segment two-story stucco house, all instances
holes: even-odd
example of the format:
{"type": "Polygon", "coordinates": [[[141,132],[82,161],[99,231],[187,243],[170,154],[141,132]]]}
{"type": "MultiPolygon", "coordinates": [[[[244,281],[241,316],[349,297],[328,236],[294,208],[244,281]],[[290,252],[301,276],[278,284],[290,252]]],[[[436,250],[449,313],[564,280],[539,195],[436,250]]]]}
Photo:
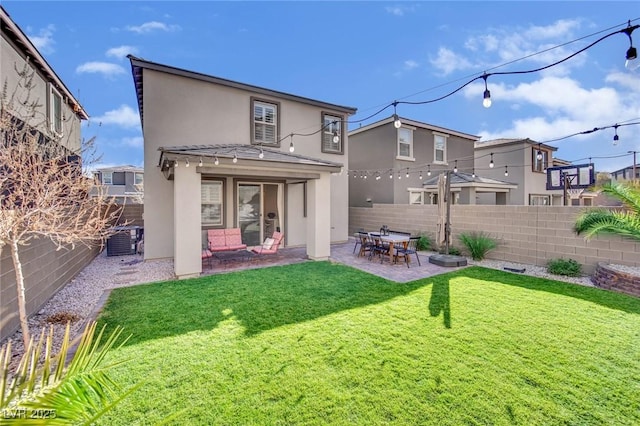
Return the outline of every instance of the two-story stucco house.
{"type": "Polygon", "coordinates": [[[451,190],[456,194],[455,199],[466,204],[475,204],[475,190],[509,191],[511,187],[508,183],[496,180],[491,181],[477,177],[473,174],[474,160],[474,143],[479,140],[477,136],[405,118],[399,118],[399,124],[393,116],[349,132],[350,154],[349,153],[350,193],[349,206],[354,207],[367,207],[374,203],[391,204],[429,204],[438,202],[433,196],[435,185],[431,185],[431,180],[447,170],[474,175],[472,180],[461,183],[451,190]]]}
{"type": "Polygon", "coordinates": [[[305,246],[310,259],[327,259],[330,254],[330,243],[348,240],[348,177],[341,169],[348,163],[348,142],[344,124],[356,109],[148,61],[130,56],[131,65],[144,137],[145,221],[145,258],[174,258],[176,276],[180,278],[200,275],[201,271],[201,250],[206,240],[206,230],[216,228],[241,228],[243,244],[258,245],[275,230],[283,232],[285,246],[305,246]]]}
{"type": "Polygon", "coordinates": [[[105,196],[110,197],[115,197],[117,204],[139,204],[143,202],[143,196],[144,172],[143,168],[129,165],[99,168],[94,171],[94,176],[96,185],[100,186],[105,196]]]}
{"type": "MultiPolygon", "coordinates": [[[[563,205],[563,192],[559,190],[546,190],[547,176],[547,168],[561,163],[554,163],[553,154],[557,148],[525,138],[523,139],[498,139],[475,143],[475,167],[478,172],[489,178],[507,180],[517,185],[515,189],[511,190],[506,204],[517,205],[563,205]]],[[[491,194],[481,194],[478,198],[478,204],[496,204],[491,194]]]]}

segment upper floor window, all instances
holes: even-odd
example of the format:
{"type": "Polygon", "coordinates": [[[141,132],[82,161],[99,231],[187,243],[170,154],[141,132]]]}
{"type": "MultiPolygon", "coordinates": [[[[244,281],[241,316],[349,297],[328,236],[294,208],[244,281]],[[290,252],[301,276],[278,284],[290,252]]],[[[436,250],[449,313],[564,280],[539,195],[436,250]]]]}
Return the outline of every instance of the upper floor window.
{"type": "Polygon", "coordinates": [[[343,127],[342,125],[343,117],[322,113],[322,119],[323,127],[321,152],[343,154],[343,127]]]}
{"type": "Polygon", "coordinates": [[[134,184],[137,185],[142,185],[143,183],[143,173],[134,173],[134,184]]]}
{"type": "Polygon", "coordinates": [[[279,105],[276,103],[272,103],[258,100],[252,98],[252,119],[251,123],[252,127],[252,143],[257,144],[274,145],[278,145],[278,126],[279,120],[278,113],[279,105]]]}
{"type": "Polygon", "coordinates": [[[106,185],[112,185],[113,183],[113,172],[102,172],[102,183],[106,185]]]}
{"type": "Polygon", "coordinates": [[[543,149],[539,149],[539,147],[532,147],[532,171],[535,172],[541,172],[541,173],[545,172],[548,166],[550,155],[550,151],[543,149]]]}
{"type": "Polygon", "coordinates": [[[409,128],[403,126],[397,130],[397,159],[413,160],[413,129],[409,128]]]}
{"type": "Polygon", "coordinates": [[[446,151],[447,139],[448,136],[442,134],[434,133],[434,163],[447,163],[446,151]]]}
{"type": "Polygon", "coordinates": [[[50,128],[52,132],[58,135],[63,135],[63,113],[62,111],[63,103],[62,97],[52,84],[49,84],[49,120],[50,128]]]}

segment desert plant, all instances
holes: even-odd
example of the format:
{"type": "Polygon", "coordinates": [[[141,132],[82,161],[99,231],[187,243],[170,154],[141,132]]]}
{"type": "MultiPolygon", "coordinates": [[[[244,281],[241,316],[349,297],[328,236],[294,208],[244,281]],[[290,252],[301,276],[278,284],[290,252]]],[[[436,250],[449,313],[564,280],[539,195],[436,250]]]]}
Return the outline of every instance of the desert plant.
{"type": "MultiPolygon", "coordinates": [[[[118,327],[103,341],[104,326],[96,337],[96,322],[87,325],[82,334],[76,350],[71,359],[67,360],[70,355],[70,328],[68,323],[59,354],[51,358],[53,327],[46,336],[44,328],[37,343],[31,339],[11,379],[10,373],[11,349],[10,342],[0,350],[0,410],[5,418],[14,420],[27,419],[29,424],[67,425],[72,424],[92,424],[125,397],[140,386],[136,386],[123,393],[109,376],[106,370],[122,362],[103,366],[107,352],[111,350],[119,339],[123,329],[118,327]]],[[[127,338],[117,346],[123,346],[127,338]]]]}
{"type": "Polygon", "coordinates": [[[548,261],[547,266],[547,271],[552,274],[558,275],[569,276],[580,276],[581,274],[582,266],[576,261],[572,259],[566,259],[561,258],[557,259],[552,259],[548,261]]]}
{"type": "Polygon", "coordinates": [[[418,251],[424,251],[431,250],[432,246],[432,243],[428,236],[424,234],[420,234],[416,247],[418,251]]]}
{"type": "Polygon", "coordinates": [[[470,233],[463,233],[458,236],[460,240],[465,246],[469,252],[473,260],[477,261],[484,259],[488,251],[495,248],[497,244],[495,240],[487,234],[482,232],[472,232],[470,233]]]}
{"type": "MultiPolygon", "coordinates": [[[[457,256],[461,255],[461,251],[457,248],[453,246],[450,246],[448,252],[448,254],[457,256]]],[[[446,254],[446,248],[447,247],[443,246],[439,249],[439,254],[446,254]]]]}
{"type": "Polygon", "coordinates": [[[574,226],[574,230],[579,235],[584,233],[586,240],[594,236],[601,233],[615,234],[636,240],[640,240],[640,185],[631,183],[627,184],[612,183],[603,185],[601,189],[604,194],[610,195],[622,201],[627,210],[621,211],[615,211],[603,209],[595,209],[587,211],[578,217],[574,226]]]}

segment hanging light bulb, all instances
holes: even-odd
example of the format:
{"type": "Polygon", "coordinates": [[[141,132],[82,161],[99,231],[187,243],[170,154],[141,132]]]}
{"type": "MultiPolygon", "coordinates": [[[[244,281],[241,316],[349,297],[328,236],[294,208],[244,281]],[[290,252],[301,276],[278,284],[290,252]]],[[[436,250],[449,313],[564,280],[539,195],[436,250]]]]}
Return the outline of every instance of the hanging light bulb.
{"type": "Polygon", "coordinates": [[[189,160],[187,157],[185,167],[189,167],[190,165],[189,160]]]}
{"type": "Polygon", "coordinates": [[[454,165],[453,172],[456,173],[458,172],[457,164],[457,160],[455,160],[454,165]]]}
{"type": "Polygon", "coordinates": [[[261,159],[265,158],[264,157],[264,152],[262,146],[260,149],[260,152],[258,156],[261,159]]]}
{"type": "Polygon", "coordinates": [[[490,153],[490,160],[489,167],[492,168],[494,167],[493,154],[494,153],[490,153]]]}
{"type": "Polygon", "coordinates": [[[614,126],[615,133],[613,139],[613,145],[616,146],[618,145],[619,137],[617,133],[617,129],[619,126],[620,125],[616,124],[614,126]]]}
{"type": "Polygon", "coordinates": [[[402,126],[402,123],[398,115],[397,114],[396,109],[398,102],[399,101],[394,101],[393,105],[394,107],[394,112],[393,116],[394,122],[394,126],[397,130],[398,129],[402,126]]]}
{"type": "Polygon", "coordinates": [[[365,173],[364,176],[365,181],[368,177],[368,173],[365,173]]]}
{"type": "Polygon", "coordinates": [[[427,176],[431,176],[430,164],[429,166],[428,164],[428,167],[427,176]]]}
{"type": "Polygon", "coordinates": [[[487,86],[487,79],[488,75],[485,73],[483,76],[484,81],[485,85],[485,88],[483,96],[483,105],[486,109],[490,107],[492,103],[490,93],[487,86]]]}
{"type": "Polygon", "coordinates": [[[507,176],[508,176],[508,170],[507,166],[505,166],[505,170],[504,175],[507,176]]]}
{"type": "Polygon", "coordinates": [[[291,138],[289,149],[289,152],[292,153],[293,153],[295,149],[294,146],[293,142],[293,138],[291,138]]]}
{"type": "Polygon", "coordinates": [[[199,164],[198,163],[199,167],[203,167],[203,159],[201,158],[200,157],[199,164]]]}
{"type": "Polygon", "coordinates": [[[476,169],[472,169],[472,178],[475,178],[476,177],[475,170],[476,169]]]}
{"type": "Polygon", "coordinates": [[[408,167],[407,169],[406,176],[404,177],[409,178],[410,176],[408,167]]]}
{"type": "Polygon", "coordinates": [[[589,157],[589,170],[593,170],[593,166],[592,159],[593,158],[589,157]]]}
{"type": "Polygon", "coordinates": [[[214,163],[216,166],[219,165],[219,160],[217,156],[215,156],[214,163]]]}
{"type": "Polygon", "coordinates": [[[627,29],[621,31],[629,36],[630,46],[626,53],[626,57],[625,66],[628,70],[632,71],[640,67],[640,62],[637,56],[637,49],[633,46],[631,34],[639,26],[631,26],[629,20],[627,29]]]}
{"type": "Polygon", "coordinates": [[[238,160],[237,153],[238,152],[234,152],[234,156],[232,161],[233,163],[237,163],[238,160]]]}
{"type": "Polygon", "coordinates": [[[179,163],[178,160],[175,160],[173,166],[174,164],[174,168],[178,168],[179,167],[179,163]]]}
{"type": "Polygon", "coordinates": [[[337,129],[333,132],[333,136],[332,140],[334,144],[335,144],[339,143],[340,139],[337,129]]]}
{"type": "Polygon", "coordinates": [[[390,171],[389,176],[390,179],[393,179],[393,175],[392,171],[390,171]]]}
{"type": "Polygon", "coordinates": [[[379,173],[376,173],[376,177],[375,178],[376,180],[380,180],[381,177],[379,173]]]}
{"type": "Polygon", "coordinates": [[[536,155],[536,159],[539,161],[543,159],[543,155],[541,151],[541,145],[539,142],[538,146],[538,150],[536,155]]]}
{"type": "Polygon", "coordinates": [[[420,170],[419,175],[419,180],[423,180],[422,170],[421,172],[420,170]]]}
{"type": "Polygon", "coordinates": [[[400,181],[402,177],[400,172],[398,172],[398,178],[400,181]]]}

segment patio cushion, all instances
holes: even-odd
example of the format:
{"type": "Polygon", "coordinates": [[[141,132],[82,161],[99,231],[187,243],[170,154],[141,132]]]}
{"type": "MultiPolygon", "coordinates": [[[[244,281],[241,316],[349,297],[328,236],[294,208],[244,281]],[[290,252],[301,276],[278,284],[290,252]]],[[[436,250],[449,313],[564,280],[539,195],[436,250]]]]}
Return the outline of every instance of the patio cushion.
{"type": "Polygon", "coordinates": [[[273,238],[266,238],[262,246],[262,248],[266,250],[270,250],[272,247],[275,241],[273,238]]]}

